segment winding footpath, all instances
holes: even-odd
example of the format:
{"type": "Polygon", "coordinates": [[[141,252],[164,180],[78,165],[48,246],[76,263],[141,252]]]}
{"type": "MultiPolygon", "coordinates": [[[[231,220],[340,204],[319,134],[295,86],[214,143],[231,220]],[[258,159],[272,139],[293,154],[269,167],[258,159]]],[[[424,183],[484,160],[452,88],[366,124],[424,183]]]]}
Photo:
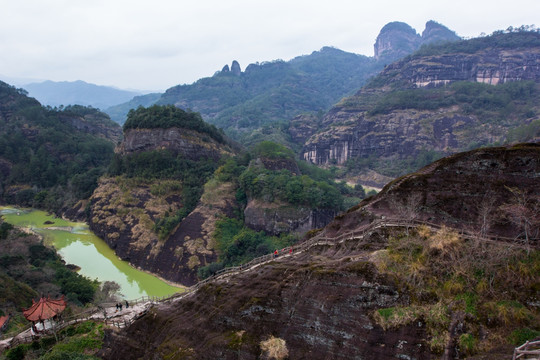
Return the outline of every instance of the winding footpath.
{"type": "MultiPolygon", "coordinates": [[[[398,219],[380,219],[362,227],[335,237],[327,237],[322,232],[303,242],[281,250],[279,255],[269,254],[259,257],[239,266],[226,268],[188,288],[184,292],[162,297],[144,297],[129,301],[130,307],[117,311],[115,303],[103,303],[80,314],[65,319],[54,328],[52,334],[70,325],[89,320],[99,321],[111,326],[123,329],[148,312],[151,307],[159,303],[174,303],[192,295],[204,285],[213,282],[223,281],[240,273],[252,271],[261,266],[271,262],[297,256],[308,251],[313,247],[326,246],[334,246],[349,241],[355,241],[355,245],[360,245],[368,242],[372,233],[380,229],[403,227],[413,227],[424,225],[436,230],[441,229],[441,225],[416,220],[410,221],[405,221],[398,219]]],[[[496,237],[480,237],[476,234],[464,231],[459,231],[461,236],[495,244],[510,245],[529,250],[531,246],[515,243],[515,239],[496,237]]],[[[0,340],[0,351],[17,345],[35,340],[36,336],[32,334],[29,328],[11,338],[0,340]]]]}

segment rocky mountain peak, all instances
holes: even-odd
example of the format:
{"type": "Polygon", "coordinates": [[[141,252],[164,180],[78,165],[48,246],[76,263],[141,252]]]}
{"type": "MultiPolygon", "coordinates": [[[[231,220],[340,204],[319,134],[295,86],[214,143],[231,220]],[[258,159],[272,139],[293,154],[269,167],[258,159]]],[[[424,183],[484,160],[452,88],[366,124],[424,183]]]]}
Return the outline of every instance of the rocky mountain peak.
{"type": "Polygon", "coordinates": [[[460,40],[460,37],[453,31],[449,29],[443,25],[431,20],[426,23],[424,31],[422,33],[422,44],[426,44],[436,42],[451,41],[455,41],[460,40]]]}
{"type": "Polygon", "coordinates": [[[227,64],[222,68],[221,72],[229,72],[230,70],[229,65],[227,64]]]}
{"type": "Polygon", "coordinates": [[[461,39],[455,32],[440,24],[430,19],[426,24],[425,28],[421,36],[417,34],[416,30],[406,23],[400,22],[391,22],[385,25],[381,30],[374,45],[374,54],[376,59],[390,62],[396,60],[412,53],[422,45],[435,42],[456,41],[461,39]]]}
{"type": "Polygon", "coordinates": [[[392,61],[414,52],[421,44],[422,39],[411,26],[403,22],[396,22],[387,23],[381,30],[374,45],[374,55],[377,60],[383,59],[388,61],[392,61]]]}
{"type": "Polygon", "coordinates": [[[231,72],[235,75],[240,75],[241,73],[241,68],[239,64],[235,59],[232,63],[231,68],[231,72]]]}

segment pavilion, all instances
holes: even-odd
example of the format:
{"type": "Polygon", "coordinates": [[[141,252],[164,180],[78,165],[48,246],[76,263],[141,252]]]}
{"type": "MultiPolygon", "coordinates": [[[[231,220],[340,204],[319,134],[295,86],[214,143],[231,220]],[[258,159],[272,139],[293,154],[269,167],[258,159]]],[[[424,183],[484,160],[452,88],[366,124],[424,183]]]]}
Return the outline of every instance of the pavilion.
{"type": "Polygon", "coordinates": [[[35,331],[41,331],[53,326],[53,318],[57,317],[65,308],[67,304],[63,296],[59,299],[54,300],[49,297],[42,297],[38,302],[32,301],[33,303],[31,307],[23,311],[23,315],[27,320],[32,322],[32,329],[35,331]],[[35,324],[41,324],[40,329],[35,324]],[[48,324],[45,324],[47,320],[48,324]]]}

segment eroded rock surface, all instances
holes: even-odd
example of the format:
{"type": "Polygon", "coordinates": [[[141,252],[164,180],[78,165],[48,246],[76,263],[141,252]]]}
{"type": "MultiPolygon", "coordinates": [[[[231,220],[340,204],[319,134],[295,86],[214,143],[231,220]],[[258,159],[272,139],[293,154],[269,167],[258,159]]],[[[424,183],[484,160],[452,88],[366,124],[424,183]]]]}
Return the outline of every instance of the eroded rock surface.
{"type": "Polygon", "coordinates": [[[294,262],[283,261],[262,267],[257,271],[236,277],[233,281],[208,285],[199,290],[195,295],[172,305],[160,306],[130,327],[126,333],[120,335],[108,334],[103,356],[110,359],[130,356],[141,358],[156,356],[163,357],[183,355],[200,359],[258,359],[262,352],[260,343],[273,336],[284,340],[290,359],[349,359],[353,358],[372,359],[429,359],[431,355],[421,340],[426,336],[423,323],[384,332],[370,317],[371,312],[381,307],[389,307],[409,302],[407,297],[399,294],[395,286],[382,276],[378,275],[372,264],[356,258],[333,256],[334,261],[328,260],[323,263],[307,256],[294,262]]]}
{"type": "Polygon", "coordinates": [[[125,132],[123,141],[115,151],[123,155],[146,151],[161,150],[165,149],[177,154],[181,154],[187,158],[193,160],[197,160],[206,158],[216,160],[225,154],[232,154],[231,150],[216,141],[209,136],[187,129],[173,127],[165,129],[161,128],[151,129],[130,129],[125,132]]]}

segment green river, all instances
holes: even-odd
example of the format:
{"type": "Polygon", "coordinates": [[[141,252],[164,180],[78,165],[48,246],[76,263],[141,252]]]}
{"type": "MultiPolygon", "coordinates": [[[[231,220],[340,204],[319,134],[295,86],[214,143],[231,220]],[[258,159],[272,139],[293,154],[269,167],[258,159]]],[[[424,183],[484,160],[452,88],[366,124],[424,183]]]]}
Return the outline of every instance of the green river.
{"type": "Polygon", "coordinates": [[[121,287],[120,292],[125,299],[135,299],[142,296],[164,296],[183,290],[170,285],[158,278],[135,268],[125,261],[120,260],[104,241],[92,233],[85,223],[73,222],[54,217],[43,211],[13,208],[14,207],[0,207],[0,213],[6,222],[21,227],[26,227],[44,236],[46,243],[54,246],[66,263],[77,265],[80,269],[79,273],[92,279],[97,279],[101,281],[116,281],[121,287]],[[52,222],[52,224],[45,224],[45,222],[52,222]]]}

